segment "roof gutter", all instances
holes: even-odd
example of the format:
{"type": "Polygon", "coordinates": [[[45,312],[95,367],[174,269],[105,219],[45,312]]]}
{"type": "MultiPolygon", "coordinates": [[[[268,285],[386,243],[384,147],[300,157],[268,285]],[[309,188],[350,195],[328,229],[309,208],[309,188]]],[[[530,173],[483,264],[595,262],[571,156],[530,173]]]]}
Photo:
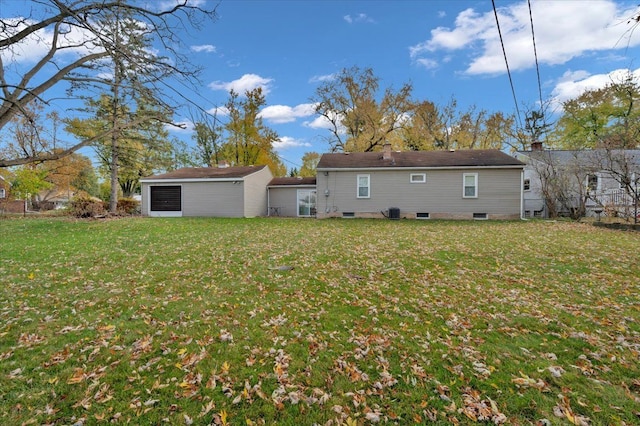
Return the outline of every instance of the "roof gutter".
{"type": "Polygon", "coordinates": [[[242,177],[228,178],[179,178],[157,179],[141,179],[140,182],[143,183],[180,183],[203,182],[230,182],[245,181],[246,176],[242,177]]]}
{"type": "Polygon", "coordinates": [[[475,169],[522,169],[526,166],[524,164],[520,165],[489,166],[479,165],[455,166],[440,166],[432,167],[434,166],[416,167],[415,166],[409,167],[335,167],[317,168],[317,171],[382,171],[386,170],[391,171],[414,171],[437,170],[450,170],[475,169]]]}

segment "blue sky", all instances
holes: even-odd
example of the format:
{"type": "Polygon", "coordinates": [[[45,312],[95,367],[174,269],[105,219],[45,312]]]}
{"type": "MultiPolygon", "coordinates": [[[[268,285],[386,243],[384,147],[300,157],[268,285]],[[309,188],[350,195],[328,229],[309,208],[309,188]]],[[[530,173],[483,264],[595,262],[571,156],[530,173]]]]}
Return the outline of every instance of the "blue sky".
{"type": "MultiPolygon", "coordinates": [[[[392,87],[398,89],[405,83],[412,82],[414,98],[444,105],[454,96],[463,109],[472,105],[488,111],[514,112],[515,105],[506,70],[491,1],[383,0],[358,1],[316,0],[224,0],[217,3],[207,2],[207,7],[217,4],[218,20],[199,31],[191,31],[182,36],[193,62],[204,67],[201,88],[183,94],[209,111],[224,106],[231,88],[240,93],[260,86],[266,94],[267,107],[262,112],[264,122],[281,136],[275,148],[288,168],[300,166],[302,154],[308,151],[324,152],[329,148],[324,138],[330,135],[312,111],[310,100],[319,84],[346,67],[372,68],[382,88],[392,87]]],[[[633,32],[627,21],[638,8],[637,1],[580,0],[531,0],[543,99],[560,101],[579,95],[584,89],[602,86],[622,70],[630,69],[640,76],[640,30],[633,32]]],[[[495,0],[517,100],[520,108],[538,103],[539,95],[527,1],[495,0]]],[[[13,14],[20,1],[0,0],[0,15],[13,14]]],[[[172,132],[186,142],[191,140],[190,130],[172,132]]],[[[188,122],[187,110],[177,110],[175,120],[188,122]]]]}

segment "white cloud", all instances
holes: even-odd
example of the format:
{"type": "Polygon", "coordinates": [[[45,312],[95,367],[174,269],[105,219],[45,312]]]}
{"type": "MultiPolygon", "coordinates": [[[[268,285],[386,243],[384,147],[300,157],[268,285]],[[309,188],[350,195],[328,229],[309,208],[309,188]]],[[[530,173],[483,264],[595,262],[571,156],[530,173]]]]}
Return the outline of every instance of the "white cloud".
{"type": "Polygon", "coordinates": [[[227,107],[223,106],[219,107],[214,107],[206,111],[208,113],[214,116],[227,116],[229,115],[229,111],[227,107]]]}
{"type": "Polygon", "coordinates": [[[333,74],[320,75],[312,76],[309,80],[310,83],[320,83],[334,80],[336,77],[336,73],[331,73],[333,74]]]}
{"type": "Polygon", "coordinates": [[[239,79],[228,82],[224,82],[216,81],[209,84],[209,87],[214,90],[222,90],[229,91],[233,90],[237,93],[242,96],[246,91],[250,91],[261,86],[264,95],[268,94],[270,90],[270,85],[273,81],[273,79],[265,78],[255,74],[245,74],[239,79]]]}
{"type": "Polygon", "coordinates": [[[346,22],[350,24],[355,23],[375,23],[375,20],[364,13],[360,13],[354,16],[349,15],[345,15],[343,18],[346,22]]]}
{"type": "Polygon", "coordinates": [[[416,60],[417,63],[421,66],[427,69],[434,69],[438,67],[438,62],[432,59],[426,58],[421,58],[416,60]]]}
{"type": "Polygon", "coordinates": [[[640,82],[640,68],[635,70],[623,69],[618,69],[606,74],[597,74],[591,75],[585,71],[567,72],[561,77],[552,92],[552,106],[560,111],[562,102],[578,97],[586,91],[602,88],[609,84],[621,82],[631,73],[637,82],[640,82]]]}
{"type": "MultiPolygon", "coordinates": [[[[552,65],[563,64],[572,59],[593,51],[607,51],[640,45],[640,31],[624,32],[631,27],[626,23],[635,10],[611,0],[592,0],[587,3],[575,1],[551,1],[531,3],[538,59],[539,63],[552,65]]],[[[466,9],[457,15],[453,28],[439,27],[432,30],[430,39],[410,47],[410,55],[416,62],[426,55],[432,56],[435,52],[473,49],[479,53],[474,56],[465,71],[469,74],[489,74],[506,72],[502,49],[493,11],[479,13],[472,9],[466,9]]],[[[498,9],[499,22],[510,67],[513,71],[535,67],[528,3],[521,1],[498,9]]]]}
{"type": "MultiPolygon", "coordinates": [[[[185,2],[182,0],[163,0],[158,3],[159,10],[167,10],[185,2]]],[[[193,7],[204,7],[207,0],[188,0],[188,6],[193,7]]]]}
{"type": "Polygon", "coordinates": [[[273,142],[273,146],[276,151],[281,151],[286,150],[291,148],[304,147],[309,147],[312,145],[307,142],[286,136],[282,136],[278,141],[273,142]]]}
{"type": "Polygon", "coordinates": [[[315,105],[310,103],[305,104],[301,104],[294,107],[283,105],[274,105],[266,107],[258,114],[263,118],[273,123],[286,123],[295,121],[298,117],[307,117],[315,114],[315,105]]]}
{"type": "Polygon", "coordinates": [[[201,52],[205,52],[209,53],[216,52],[216,48],[215,46],[206,44],[207,45],[196,45],[189,47],[192,51],[197,53],[201,52]]]}

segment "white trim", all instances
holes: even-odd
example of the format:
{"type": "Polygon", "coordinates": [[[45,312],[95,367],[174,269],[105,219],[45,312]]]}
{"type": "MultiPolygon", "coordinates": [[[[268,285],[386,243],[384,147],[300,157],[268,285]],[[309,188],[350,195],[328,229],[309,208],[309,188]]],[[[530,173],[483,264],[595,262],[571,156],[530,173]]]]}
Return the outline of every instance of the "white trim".
{"type": "Polygon", "coordinates": [[[317,169],[317,172],[358,171],[366,171],[370,172],[379,171],[410,171],[414,170],[418,171],[441,170],[448,170],[481,169],[524,169],[524,165],[493,166],[476,166],[470,165],[466,166],[463,165],[459,166],[446,166],[424,167],[417,166],[415,167],[355,167],[350,168],[346,167],[343,168],[337,167],[317,169]]]}
{"type": "Polygon", "coordinates": [[[426,173],[411,173],[410,176],[410,181],[408,181],[412,184],[422,184],[426,183],[426,173]],[[419,180],[414,180],[414,177],[420,177],[423,179],[419,180]]]}
{"type": "Polygon", "coordinates": [[[356,177],[356,198],[361,199],[369,199],[371,196],[371,179],[370,174],[358,174],[356,177]],[[361,196],[360,193],[360,178],[366,178],[367,180],[367,195],[365,196],[361,196]]]}
{"type": "Polygon", "coordinates": [[[141,179],[140,183],[154,184],[163,183],[182,183],[205,182],[240,182],[246,179],[243,177],[236,178],[190,178],[182,179],[178,178],[164,179],[141,179]]]}
{"type": "Polygon", "coordinates": [[[462,198],[478,198],[478,173],[463,173],[462,198]],[[466,182],[466,178],[469,177],[473,177],[474,179],[474,195],[466,195],[466,189],[467,187],[466,182]]]}
{"type": "Polygon", "coordinates": [[[5,188],[0,188],[0,198],[6,198],[6,192],[5,188]]]}

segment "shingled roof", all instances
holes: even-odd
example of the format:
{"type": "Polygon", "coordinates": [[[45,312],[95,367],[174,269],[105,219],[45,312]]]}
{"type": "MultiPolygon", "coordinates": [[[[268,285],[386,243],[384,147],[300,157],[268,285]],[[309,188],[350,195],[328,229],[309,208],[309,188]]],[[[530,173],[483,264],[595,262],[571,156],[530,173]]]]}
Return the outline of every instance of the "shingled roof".
{"type": "Polygon", "coordinates": [[[391,152],[391,159],[383,159],[383,152],[337,153],[323,154],[317,166],[317,170],[326,169],[357,169],[380,168],[431,168],[484,167],[521,167],[525,164],[510,155],[498,150],[462,150],[458,151],[423,151],[391,152]]]}
{"type": "Polygon", "coordinates": [[[242,178],[263,169],[265,165],[259,166],[243,166],[216,168],[209,167],[189,168],[182,168],[168,173],[151,176],[143,179],[144,180],[156,180],[165,179],[169,180],[178,179],[205,179],[242,178]]]}
{"type": "Polygon", "coordinates": [[[316,185],[316,177],[276,177],[278,178],[273,178],[269,184],[269,186],[290,186],[311,185],[316,185]]]}

